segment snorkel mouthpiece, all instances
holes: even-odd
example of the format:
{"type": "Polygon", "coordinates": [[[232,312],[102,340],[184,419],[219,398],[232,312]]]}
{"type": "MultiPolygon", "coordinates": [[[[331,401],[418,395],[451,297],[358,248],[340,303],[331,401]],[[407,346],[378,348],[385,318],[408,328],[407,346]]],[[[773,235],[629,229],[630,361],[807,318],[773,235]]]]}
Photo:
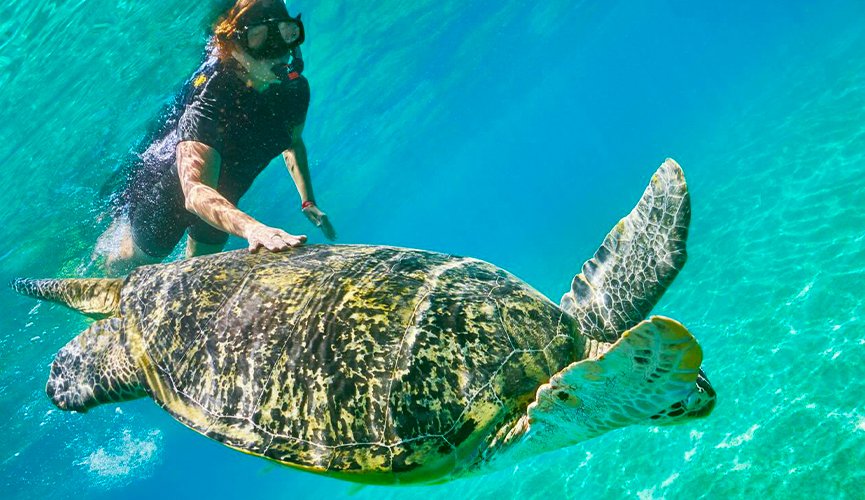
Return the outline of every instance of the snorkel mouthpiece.
{"type": "Polygon", "coordinates": [[[292,71],[291,67],[287,64],[283,63],[272,65],[271,70],[276,77],[282,82],[289,81],[298,77],[300,75],[296,72],[292,71]]]}
{"type": "Polygon", "coordinates": [[[291,59],[289,63],[285,63],[283,62],[275,64],[271,67],[271,72],[282,82],[298,79],[303,71],[304,66],[299,47],[296,47],[291,50],[291,59]]]}

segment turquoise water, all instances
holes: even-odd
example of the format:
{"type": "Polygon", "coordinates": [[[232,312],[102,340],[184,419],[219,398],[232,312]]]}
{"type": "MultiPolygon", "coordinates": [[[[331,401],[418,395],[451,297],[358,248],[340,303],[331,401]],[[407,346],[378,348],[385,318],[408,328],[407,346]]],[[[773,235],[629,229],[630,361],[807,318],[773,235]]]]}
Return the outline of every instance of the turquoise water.
{"type": "MultiPolygon", "coordinates": [[[[278,467],[223,447],[182,427],[148,400],[101,407],[84,416],[56,411],[42,393],[53,353],[88,324],[67,310],[0,291],[0,491],[4,497],[138,497],[182,493],[203,497],[358,498],[721,498],[732,496],[863,498],[865,451],[865,294],[865,62],[864,3],[855,0],[720,3],[610,1],[480,2],[385,0],[362,6],[357,2],[290,2],[307,22],[306,64],[314,95],[305,132],[320,206],[329,213],[343,243],[382,243],[476,256],[508,269],[556,301],[613,224],[635,204],[654,168],[670,155],[683,164],[692,194],[693,217],[688,264],[654,312],[677,318],[690,328],[704,347],[704,367],[720,397],[711,418],[676,428],[627,428],[491,475],[433,487],[363,488],[278,467]]],[[[58,3],[13,3],[0,25],[0,281],[17,276],[74,276],[86,262],[95,240],[107,223],[96,197],[98,188],[173,91],[197,65],[213,2],[82,0],[58,3]]],[[[262,221],[324,241],[302,218],[289,176],[276,163],[266,171],[240,205],[262,221]]]]}

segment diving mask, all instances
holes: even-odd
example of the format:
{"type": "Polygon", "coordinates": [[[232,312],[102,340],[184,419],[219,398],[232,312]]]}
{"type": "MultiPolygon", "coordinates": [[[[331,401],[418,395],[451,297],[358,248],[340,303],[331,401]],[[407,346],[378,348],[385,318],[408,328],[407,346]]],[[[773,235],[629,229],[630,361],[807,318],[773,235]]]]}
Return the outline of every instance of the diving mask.
{"type": "Polygon", "coordinates": [[[274,59],[283,59],[295,48],[303,43],[305,36],[304,29],[300,14],[295,18],[289,15],[284,3],[280,0],[262,0],[251,7],[238,18],[237,38],[247,53],[254,58],[259,60],[274,59]]]}

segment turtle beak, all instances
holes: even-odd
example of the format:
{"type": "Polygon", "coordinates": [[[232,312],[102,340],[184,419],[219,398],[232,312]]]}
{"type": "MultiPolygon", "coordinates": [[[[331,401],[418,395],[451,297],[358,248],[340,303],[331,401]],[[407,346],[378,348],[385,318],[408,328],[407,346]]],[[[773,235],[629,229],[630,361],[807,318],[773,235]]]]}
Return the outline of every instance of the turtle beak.
{"type": "Polygon", "coordinates": [[[74,391],[70,389],[70,374],[65,371],[62,364],[55,361],[52,366],[50,377],[46,385],[46,393],[52,402],[58,409],[66,411],[76,411],[81,412],[86,411],[81,404],[76,404],[74,391]]]}

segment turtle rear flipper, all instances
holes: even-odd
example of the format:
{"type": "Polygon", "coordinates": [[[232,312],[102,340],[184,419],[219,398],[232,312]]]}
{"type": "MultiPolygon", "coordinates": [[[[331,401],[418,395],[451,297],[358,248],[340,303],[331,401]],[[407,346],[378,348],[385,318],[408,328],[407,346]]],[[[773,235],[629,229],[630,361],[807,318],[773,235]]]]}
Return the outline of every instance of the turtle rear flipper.
{"type": "Polygon", "coordinates": [[[559,447],[594,437],[614,429],[638,423],[647,424],[652,416],[677,402],[687,400],[696,387],[696,382],[702,360],[702,351],[694,337],[679,323],[667,318],[656,316],[626,332],[607,352],[596,359],[588,359],[574,363],[558,373],[538,389],[535,401],[527,407],[528,428],[527,436],[537,447],[553,441],[559,447]]]}
{"type": "Polygon", "coordinates": [[[560,306],[580,323],[581,333],[597,340],[613,343],[623,331],[633,327],[647,316],[686,262],[686,241],[690,217],[690,200],[682,169],[673,159],[667,159],[656,172],[636,207],[612,229],[592,259],[583,264],[581,273],[573,279],[571,290],[562,297],[560,306]]]}
{"type": "Polygon", "coordinates": [[[58,408],[71,411],[85,412],[90,408],[104,403],[125,401],[139,398],[147,394],[142,382],[144,379],[120,339],[121,321],[118,317],[96,322],[60,350],[55,357],[46,388],[47,395],[58,408]]]}
{"type": "Polygon", "coordinates": [[[120,292],[125,280],[121,279],[85,278],[87,279],[15,279],[10,286],[18,293],[42,300],[46,300],[59,303],[88,316],[97,319],[101,319],[119,314],[120,292]]]}

